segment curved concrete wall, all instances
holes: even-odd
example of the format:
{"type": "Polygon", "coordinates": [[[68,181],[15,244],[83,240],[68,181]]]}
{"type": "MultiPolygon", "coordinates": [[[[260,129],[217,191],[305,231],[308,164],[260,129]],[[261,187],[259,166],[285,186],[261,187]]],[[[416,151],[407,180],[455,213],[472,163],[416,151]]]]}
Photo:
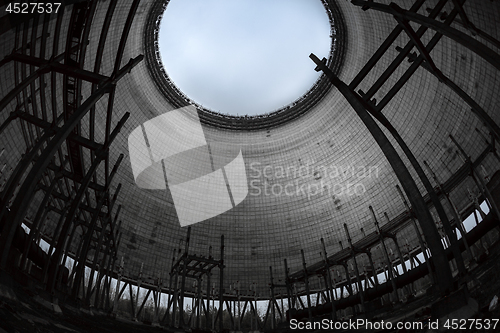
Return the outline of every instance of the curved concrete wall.
{"type": "MultiPolygon", "coordinates": [[[[261,296],[268,296],[269,266],[273,267],[276,280],[283,279],[283,259],[287,259],[291,271],[301,269],[300,249],[304,249],[307,262],[320,261],[321,237],[325,239],[328,255],[348,246],[342,224],[347,224],[354,242],[375,230],[368,207],[373,206],[381,224],[385,224],[384,211],[392,218],[404,212],[404,206],[395,188],[398,182],[382,152],[347,102],[336,89],[331,89],[325,98],[303,116],[279,127],[260,131],[235,131],[203,126],[203,132],[218,168],[230,163],[241,149],[248,178],[249,193],[244,201],[225,213],[193,225],[190,252],[207,256],[210,245],[217,259],[220,234],[225,236],[226,291],[230,284],[239,281],[243,290],[256,281],[261,296]]],[[[143,62],[118,84],[113,119],[117,122],[126,111],[132,115],[112,146],[111,161],[115,161],[122,152],[126,157],[113,184],[123,184],[119,200],[124,231],[119,257],[124,256],[126,275],[135,277],[144,263],[144,276],[153,278],[159,275],[167,279],[173,252],[185,237],[187,229],[180,226],[170,190],[142,190],[135,183],[129,156],[128,137],[133,130],[145,122],[174,109],[155,86],[143,62]]],[[[474,129],[486,130],[462,100],[421,67],[383,111],[409,145],[419,161],[426,160],[443,183],[463,164],[448,135],[452,134],[474,160],[487,145],[474,129]]],[[[443,37],[431,54],[438,68],[474,98],[498,123],[500,119],[499,106],[500,75],[492,66],[469,50],[443,37]]],[[[338,1],[347,25],[347,54],[340,78],[347,83],[351,81],[396,25],[396,21],[389,15],[371,10],[365,11],[345,1],[338,1]]],[[[500,39],[499,2],[468,3],[464,6],[473,23],[496,38],[500,39]]],[[[112,23],[104,55],[101,73],[109,75],[112,70],[121,32],[131,1],[119,1],[112,23]]],[[[121,64],[144,52],[144,27],[151,1],[141,1],[121,64]]],[[[1,156],[0,165],[7,164],[7,170],[16,164],[25,148],[21,133],[14,124],[2,138],[1,147],[9,153],[1,156]]],[[[99,2],[87,52],[86,69],[93,69],[95,53],[108,2],[99,2]]],[[[360,85],[365,92],[399,52],[391,48],[360,85]]],[[[475,186],[468,179],[451,194],[459,209],[468,204],[467,189],[475,186]]],[[[410,64],[405,62],[374,97],[379,101],[410,64]]],[[[2,78],[11,78],[1,82],[2,97],[12,87],[12,64],[0,68],[2,78]]],[[[5,50],[11,50],[14,44],[12,32],[0,35],[5,50]]],[[[499,168],[494,159],[488,158],[483,165],[491,175],[499,168]]],[[[105,118],[106,102],[106,97],[97,106],[97,119],[105,118]]],[[[103,140],[104,122],[96,121],[96,136],[103,140]]],[[[198,162],[195,155],[192,160],[179,160],[187,170],[198,162]]],[[[409,39],[403,33],[398,39],[398,46],[404,46],[409,39]]],[[[410,230],[405,235],[410,243],[417,243],[410,230]]],[[[400,1],[398,5],[407,9],[413,1],[400,1]]],[[[89,96],[90,86],[84,86],[84,97],[89,96]]],[[[181,130],[189,133],[195,127],[185,126],[181,130]]],[[[203,204],[199,201],[190,203],[194,206],[203,204]]],[[[419,12],[425,15],[425,4],[419,12]]],[[[5,119],[7,112],[3,111],[1,120],[5,119]]],[[[453,27],[465,30],[454,22],[453,27]]],[[[416,181],[424,194],[423,185],[416,181]]],[[[61,39],[60,50],[65,46],[61,39]]],[[[450,12],[451,3],[445,9],[450,12]]],[[[194,119],[186,118],[186,124],[194,119]]],[[[427,33],[423,39],[430,40],[427,33]]],[[[57,221],[55,213],[51,218],[57,221]]]]}

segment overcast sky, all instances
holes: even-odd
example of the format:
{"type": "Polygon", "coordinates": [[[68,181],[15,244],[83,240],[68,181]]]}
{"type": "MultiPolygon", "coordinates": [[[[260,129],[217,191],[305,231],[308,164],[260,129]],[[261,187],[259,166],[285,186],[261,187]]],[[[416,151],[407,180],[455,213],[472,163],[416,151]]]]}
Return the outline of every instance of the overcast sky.
{"type": "Polygon", "coordinates": [[[161,24],[159,42],[163,64],[168,74],[180,90],[193,100],[211,110],[237,115],[268,113],[292,102],[308,90],[320,75],[314,71],[315,65],[309,58],[309,53],[314,53],[320,58],[327,57],[330,46],[330,29],[327,14],[320,0],[171,0],[168,6],[161,24]]]}

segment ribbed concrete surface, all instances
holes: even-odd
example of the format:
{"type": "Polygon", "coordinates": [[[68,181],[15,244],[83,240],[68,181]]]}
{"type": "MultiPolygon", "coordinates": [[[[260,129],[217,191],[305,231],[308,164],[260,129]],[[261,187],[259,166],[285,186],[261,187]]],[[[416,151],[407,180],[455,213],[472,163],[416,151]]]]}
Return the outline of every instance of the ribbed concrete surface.
{"type": "MultiPolygon", "coordinates": [[[[397,179],[375,142],[343,97],[333,88],[325,98],[304,116],[277,128],[250,132],[225,130],[204,126],[203,130],[213,156],[224,166],[242,150],[250,188],[249,196],[234,209],[192,227],[191,252],[206,256],[211,245],[217,258],[220,235],[224,234],[226,241],[226,289],[238,280],[243,291],[256,281],[262,297],[268,296],[269,266],[274,268],[276,281],[283,278],[283,259],[287,258],[291,271],[301,269],[300,249],[304,249],[307,262],[320,261],[321,237],[325,239],[329,255],[348,245],[342,225],[347,224],[354,242],[375,230],[368,207],[373,206],[381,225],[385,224],[384,211],[391,218],[403,212],[404,206],[395,188],[397,179]],[[344,193],[350,183],[358,193],[344,193]]],[[[121,215],[124,231],[119,257],[124,256],[126,275],[136,277],[143,263],[146,278],[160,276],[167,280],[173,251],[185,236],[186,229],[180,227],[169,190],[142,190],[135,185],[128,153],[127,140],[131,131],[145,122],[173,109],[155,86],[143,62],[117,85],[114,121],[118,121],[126,111],[132,115],[112,147],[111,161],[115,161],[122,152],[126,157],[114,184],[123,183],[119,203],[123,205],[121,215]]],[[[465,103],[421,67],[383,111],[399,131],[419,161],[426,160],[442,182],[446,181],[463,163],[448,135],[452,134],[474,160],[487,145],[474,128],[487,132],[465,103]]],[[[474,98],[498,123],[500,119],[499,106],[500,75],[492,66],[470,51],[444,37],[431,54],[438,68],[474,98]]],[[[347,27],[347,50],[345,63],[340,75],[343,81],[349,83],[396,25],[396,21],[389,15],[370,10],[364,11],[346,1],[339,1],[347,27]]],[[[464,7],[474,25],[500,39],[500,5],[496,2],[469,2],[464,7]]],[[[106,46],[101,74],[109,74],[112,70],[121,32],[131,1],[119,1],[106,46]]],[[[144,27],[151,1],[143,0],[138,9],[122,63],[144,52],[144,27]]],[[[0,168],[6,162],[7,170],[15,165],[25,147],[21,132],[11,126],[0,144],[8,152],[0,158],[0,168]]],[[[87,52],[86,69],[92,69],[98,41],[108,2],[99,2],[87,52]]],[[[399,52],[390,48],[381,61],[363,81],[359,88],[365,92],[399,52]]],[[[459,209],[468,204],[467,188],[476,189],[470,178],[450,195],[459,209]]],[[[2,96],[13,87],[13,65],[0,67],[2,96]]],[[[374,97],[380,101],[404,71],[399,69],[374,97]]],[[[484,163],[485,170],[491,175],[498,169],[498,162],[489,156],[484,163]]],[[[13,49],[12,35],[9,31],[0,37],[4,50],[13,49]]],[[[97,106],[98,116],[103,119],[106,106],[106,97],[97,106]]],[[[98,121],[96,125],[97,138],[103,140],[104,122],[98,121]]],[[[410,229],[402,234],[412,245],[417,243],[410,229]]],[[[403,33],[397,41],[402,48],[408,39],[403,33]]],[[[413,1],[397,1],[404,8],[408,8],[413,1]]],[[[437,1],[429,1],[420,12],[426,14],[425,9],[437,1]]],[[[85,86],[84,97],[89,96],[89,87],[85,86]]],[[[8,115],[5,110],[0,116],[2,121],[8,115]]],[[[377,265],[382,259],[381,255],[375,258],[377,265]]],[[[450,13],[451,3],[444,9],[450,13]]],[[[60,50],[64,49],[64,42],[60,41],[60,50]]],[[[465,30],[454,22],[453,27],[465,30]]],[[[406,62],[400,68],[406,68],[410,65],[406,62]]],[[[49,216],[53,222],[59,217],[49,216]]],[[[191,168],[191,161],[184,167],[191,168]]]]}

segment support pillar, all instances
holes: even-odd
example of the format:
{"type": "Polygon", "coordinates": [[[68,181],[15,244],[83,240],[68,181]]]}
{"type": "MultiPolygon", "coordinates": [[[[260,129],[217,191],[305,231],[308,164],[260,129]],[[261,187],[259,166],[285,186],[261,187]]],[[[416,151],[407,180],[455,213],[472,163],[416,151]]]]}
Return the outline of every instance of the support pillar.
{"type": "MultiPolygon", "coordinates": [[[[101,230],[98,238],[94,255],[90,269],[91,269],[89,284],[90,286],[93,282],[93,276],[97,263],[106,231],[109,222],[110,223],[111,216],[108,216],[101,224],[101,230]]],[[[121,184],[119,184],[114,195],[112,200],[108,208],[110,215],[113,208],[113,205],[116,200],[121,188],[121,184]]],[[[90,305],[91,294],[88,290],[87,294],[85,304],[90,305]]],[[[85,265],[85,263],[89,249],[90,248],[86,248],[83,254],[83,258],[85,258],[83,262],[85,265]]],[[[93,230],[88,230],[90,237],[92,237],[93,230]]],[[[115,223],[118,217],[117,214],[115,217],[115,223]]],[[[100,208],[96,214],[97,216],[100,212],[100,208]]]]}
{"type": "Polygon", "coordinates": [[[418,226],[417,223],[413,217],[413,213],[410,208],[399,186],[397,185],[396,184],[396,188],[400,196],[411,219],[422,251],[428,270],[431,283],[435,284],[436,282],[436,276],[435,276],[433,268],[431,264],[430,259],[427,253],[427,247],[423,239],[418,226]]]}
{"type": "MultiPolygon", "coordinates": [[[[207,311],[205,327],[207,330],[210,329],[210,321],[212,316],[210,307],[211,291],[211,272],[207,272],[207,293],[206,297],[207,303],[207,311]]],[[[212,248],[210,245],[209,250],[209,259],[212,259],[212,248]]]]}
{"type": "Polygon", "coordinates": [[[429,244],[432,254],[432,259],[436,268],[436,274],[439,291],[443,295],[448,294],[453,288],[453,282],[451,272],[446,255],[434,222],[425,202],[422,197],[414,180],[405,165],[388,139],[374,120],[368,113],[359,97],[344,83],[337,78],[326,65],[311,53],[311,57],[317,65],[317,69],[323,71],[327,76],[332,84],[338,88],[351,105],[371,133],[389,162],[394,172],[407,194],[424,233],[429,244]]]}
{"type": "Polygon", "coordinates": [[[377,285],[378,287],[379,283],[376,270],[370,250],[367,250],[366,254],[367,254],[369,261],[369,263],[373,273],[374,283],[376,287],[377,285]]]}
{"type": "Polygon", "coordinates": [[[394,303],[395,303],[399,302],[399,298],[395,281],[394,273],[392,263],[390,259],[389,260],[389,255],[385,243],[384,236],[380,228],[373,209],[371,205],[369,208],[376,227],[380,242],[382,246],[385,261],[388,268],[387,270],[389,279],[391,282],[392,287],[393,291],[394,303]]]}
{"type": "Polygon", "coordinates": [[[122,276],[123,278],[124,264],[123,258],[122,256],[120,263],[120,265],[118,271],[116,288],[115,293],[115,298],[114,300],[112,313],[116,315],[116,314],[118,310],[119,297],[120,293],[120,287],[122,276]]]}
{"type": "Polygon", "coordinates": [[[196,280],[197,284],[197,291],[196,304],[197,302],[196,311],[196,328],[200,329],[201,305],[202,300],[201,293],[201,288],[202,280],[203,279],[199,278],[196,280]]]}
{"type": "Polygon", "coordinates": [[[326,268],[326,272],[325,276],[326,280],[326,286],[328,289],[328,296],[329,300],[331,303],[331,319],[335,321],[336,319],[335,299],[334,297],[332,284],[332,280],[328,258],[327,256],[325,243],[323,238],[321,238],[322,250],[322,255],[324,263],[326,268]]]}
{"type": "MultiPolygon", "coordinates": [[[[0,269],[5,269],[9,252],[11,247],[13,238],[18,226],[20,225],[33,198],[35,189],[43,174],[56,152],[74,129],[80,122],[90,109],[101,97],[115,87],[117,82],[142,60],[143,56],[138,56],[126,65],[111,79],[104,84],[94,93],[72,114],[49,142],[29,172],[20,188],[19,193],[11,206],[11,210],[8,216],[9,223],[3,226],[2,233],[0,237],[1,251],[0,269]]],[[[114,137],[105,145],[108,149],[114,137]]],[[[123,124],[129,115],[127,112],[123,120],[123,124]]],[[[60,256],[54,263],[59,264],[60,256]]],[[[121,129],[122,124],[116,128],[121,129]]]]}
{"type": "Polygon", "coordinates": [[[275,315],[275,303],[274,284],[272,270],[272,266],[269,266],[270,274],[270,283],[271,281],[270,288],[270,294],[271,298],[270,302],[271,310],[271,314],[272,318],[271,323],[271,329],[275,330],[274,329],[276,328],[275,315]]]}
{"type": "Polygon", "coordinates": [[[455,222],[456,227],[460,232],[462,236],[462,240],[465,246],[467,252],[471,261],[475,261],[475,259],[470,248],[468,243],[466,239],[466,232],[464,227],[463,222],[457,208],[451,200],[449,194],[443,191],[442,186],[436,175],[430,167],[426,161],[423,161],[424,164],[427,168],[431,174],[439,189],[446,199],[449,205],[452,209],[452,213],[456,223],[455,222]]]}
{"type": "Polygon", "coordinates": [[[139,310],[138,308],[139,302],[138,304],[139,300],[140,290],[142,282],[143,267],[143,263],[141,263],[141,267],[140,269],[138,278],[137,283],[137,293],[134,301],[133,301],[135,305],[132,310],[133,312],[133,316],[132,320],[137,322],[137,318],[139,310]]]}
{"type": "Polygon", "coordinates": [[[451,134],[449,136],[456,146],[460,152],[460,155],[465,162],[471,167],[472,171],[472,175],[476,182],[479,182],[478,187],[479,189],[487,200],[492,208],[493,212],[500,221],[500,211],[492,195],[484,181],[482,177],[478,173],[473,164],[469,156],[468,156],[460,145],[451,134]]]}
{"type": "Polygon", "coordinates": [[[354,268],[356,276],[358,288],[358,291],[360,295],[360,302],[361,312],[363,313],[365,312],[364,295],[364,291],[361,280],[357,263],[356,258],[356,252],[354,247],[352,243],[352,240],[349,233],[347,225],[344,222],[344,230],[345,230],[348,241],[351,248],[352,257],[354,265],[354,268]]]}
{"type": "Polygon", "coordinates": [[[221,333],[223,330],[223,309],[224,295],[223,297],[224,290],[223,286],[224,280],[223,276],[224,268],[224,235],[221,235],[220,256],[220,262],[219,267],[220,271],[219,288],[219,329],[221,333]]]}
{"type": "MultiPolygon", "coordinates": [[[[79,282],[84,275],[88,253],[92,239],[102,207],[108,197],[108,192],[110,184],[120,165],[124,155],[122,153],[117,161],[105,187],[105,192],[101,193],[101,197],[99,198],[95,209],[97,211],[93,215],[85,235],[82,249],[79,258],[77,258],[78,262],[75,278],[76,282],[72,293],[74,297],[78,297],[79,287],[79,282]]],[[[57,267],[53,270],[57,273],[60,257],[67,241],[64,236],[67,236],[61,232],[59,237],[60,243],[58,241],[56,252],[60,254],[57,261],[53,262],[57,267]]],[[[96,169],[91,169],[92,173],[91,175],[90,172],[86,175],[86,180],[91,178],[100,163],[99,159],[96,159],[94,164],[96,169]]],[[[73,222],[70,218],[71,217],[68,213],[63,230],[68,229],[73,222]]],[[[87,180],[84,184],[83,180],[79,192],[83,195],[89,182],[87,180]]],[[[81,199],[78,195],[75,199],[72,207],[78,207],[81,199]]],[[[121,186],[118,186],[116,194],[118,194],[121,186]]],[[[51,290],[52,292],[54,284],[52,284],[51,290]]]]}
{"type": "MultiPolygon", "coordinates": [[[[289,270],[287,262],[287,261],[286,257],[284,260],[285,278],[285,282],[287,290],[287,295],[288,305],[289,309],[294,308],[295,308],[295,301],[293,300],[294,296],[293,298],[292,288],[289,277],[289,270]]],[[[291,317],[290,315],[290,319],[292,319],[291,317]]]]}
{"type": "Polygon", "coordinates": [[[379,11],[388,13],[398,18],[405,20],[414,22],[434,30],[439,33],[453,40],[477,54],[500,71],[500,55],[482,43],[462,32],[443,23],[420,14],[405,10],[394,3],[388,5],[371,1],[357,0],[351,0],[352,3],[358,6],[363,6],[363,8],[372,8],[379,11]]]}
{"type": "Polygon", "coordinates": [[[181,284],[179,304],[179,311],[180,315],[179,324],[182,328],[185,324],[184,317],[184,296],[186,279],[187,267],[187,258],[189,250],[189,246],[191,231],[191,227],[188,227],[187,234],[182,262],[181,265],[182,270],[181,273],[182,275],[181,280],[181,284]]]}
{"type": "Polygon", "coordinates": [[[304,253],[303,249],[301,249],[302,263],[304,275],[304,279],[307,297],[307,303],[308,317],[310,321],[312,318],[312,313],[311,309],[312,305],[311,306],[310,292],[308,278],[307,266],[306,265],[304,253]]]}

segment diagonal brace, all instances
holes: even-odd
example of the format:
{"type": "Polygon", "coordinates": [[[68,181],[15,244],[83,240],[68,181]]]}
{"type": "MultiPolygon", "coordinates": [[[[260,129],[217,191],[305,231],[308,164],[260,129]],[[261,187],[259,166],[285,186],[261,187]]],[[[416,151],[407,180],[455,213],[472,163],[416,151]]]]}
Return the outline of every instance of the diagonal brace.
{"type": "Polygon", "coordinates": [[[464,33],[443,23],[429,17],[402,9],[397,11],[393,8],[397,4],[386,5],[381,3],[377,3],[369,1],[357,0],[351,0],[351,3],[358,6],[366,6],[375,10],[388,13],[406,20],[418,23],[444,35],[462,45],[478,55],[487,61],[500,71],[500,54],[489,48],[489,47],[464,33]]]}
{"type": "MultiPolygon", "coordinates": [[[[394,17],[398,23],[403,29],[411,40],[422,56],[429,65],[431,70],[434,72],[440,81],[443,81],[442,77],[443,75],[440,71],[435,64],[426,48],[416,33],[410,25],[408,20],[401,17],[402,16],[394,15],[394,17]]],[[[390,7],[394,9],[396,12],[401,13],[401,8],[395,4],[391,2],[390,7]]]]}

